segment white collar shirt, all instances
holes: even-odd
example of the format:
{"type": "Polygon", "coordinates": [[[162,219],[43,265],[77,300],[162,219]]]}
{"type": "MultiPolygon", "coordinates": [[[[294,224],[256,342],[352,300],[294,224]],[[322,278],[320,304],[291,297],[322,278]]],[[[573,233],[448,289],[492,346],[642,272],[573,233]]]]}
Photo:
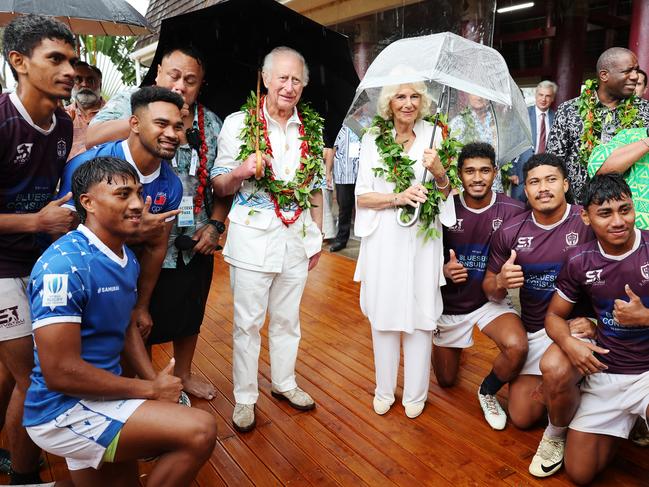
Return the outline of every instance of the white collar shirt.
{"type": "Polygon", "coordinates": [[[300,163],[300,149],[301,143],[299,130],[302,123],[298,115],[297,109],[293,108],[293,113],[286,123],[286,128],[283,127],[269,115],[264,104],[263,110],[267,124],[268,136],[272,150],[273,156],[272,161],[273,171],[277,180],[278,179],[289,181],[293,179],[300,163]]]}

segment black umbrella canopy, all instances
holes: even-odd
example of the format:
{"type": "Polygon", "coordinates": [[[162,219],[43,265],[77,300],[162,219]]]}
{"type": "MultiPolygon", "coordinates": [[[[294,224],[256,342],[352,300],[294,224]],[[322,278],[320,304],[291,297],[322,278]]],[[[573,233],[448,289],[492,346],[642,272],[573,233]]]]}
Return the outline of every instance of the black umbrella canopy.
{"type": "Polygon", "coordinates": [[[54,17],[68,25],[74,34],[114,35],[144,35],[149,33],[153,30],[144,17],[132,6],[123,0],[0,0],[0,26],[8,24],[15,16],[23,14],[37,14],[54,17]]]}
{"type": "Polygon", "coordinates": [[[352,100],[359,81],[353,65],[347,37],[325,27],[272,0],[227,0],[207,8],[163,20],[157,49],[152,66],[144,80],[143,85],[154,83],[158,66],[164,52],[171,48],[184,45],[194,45],[207,57],[207,82],[201,91],[199,100],[222,118],[240,109],[246,98],[256,87],[257,71],[262,65],[264,56],[276,46],[288,46],[302,53],[310,69],[310,80],[302,95],[302,100],[307,101],[325,118],[325,141],[331,146],[352,100]]]}

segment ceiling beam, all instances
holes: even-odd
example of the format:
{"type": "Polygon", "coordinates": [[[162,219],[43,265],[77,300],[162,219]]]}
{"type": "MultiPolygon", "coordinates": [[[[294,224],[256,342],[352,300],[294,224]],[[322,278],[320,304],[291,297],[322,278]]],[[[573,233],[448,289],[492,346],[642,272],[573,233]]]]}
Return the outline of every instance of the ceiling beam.
{"type": "Polygon", "coordinates": [[[385,10],[423,2],[423,0],[374,0],[370,1],[364,0],[287,0],[282,2],[286,6],[309,18],[326,26],[338,24],[344,22],[385,10]]]}

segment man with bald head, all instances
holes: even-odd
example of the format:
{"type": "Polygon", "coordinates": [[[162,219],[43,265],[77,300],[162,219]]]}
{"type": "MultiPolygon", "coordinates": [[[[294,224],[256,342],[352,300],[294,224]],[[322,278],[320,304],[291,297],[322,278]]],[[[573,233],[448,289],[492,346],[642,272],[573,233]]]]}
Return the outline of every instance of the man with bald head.
{"type": "Polygon", "coordinates": [[[251,431],[255,425],[255,404],[259,395],[257,377],[261,339],[259,334],[268,310],[269,317],[268,331],[271,369],[271,392],[274,397],[288,401],[291,406],[300,410],[314,409],[315,403],[311,397],[296,385],[295,368],[300,338],[299,308],[308,273],[318,263],[322,242],[322,189],[325,183],[322,150],[321,118],[315,112],[299,102],[308,80],[308,69],[302,54],[288,47],[277,47],[265,57],[262,73],[267,93],[261,98],[259,111],[252,96],[241,110],[226,118],[218,142],[219,153],[211,176],[217,196],[235,195],[229,215],[230,224],[223,254],[230,267],[230,277],[234,303],[233,336],[233,377],[235,405],[233,416],[234,428],[241,432],[251,431]],[[264,156],[260,162],[262,175],[256,173],[258,162],[255,152],[254,127],[261,124],[260,148],[264,156]]]}
{"type": "Polygon", "coordinates": [[[563,158],[568,170],[569,181],[577,203],[583,200],[583,191],[588,180],[587,167],[588,159],[594,147],[602,143],[606,143],[622,129],[649,125],[649,102],[635,96],[634,92],[638,79],[639,66],[635,54],[630,50],[619,47],[614,47],[602,52],[596,64],[597,75],[591,89],[586,89],[579,97],[566,101],[559,106],[554,122],[551,128],[546,151],[563,158]],[[588,127],[591,123],[588,119],[592,119],[593,130],[592,135],[588,127]]]}

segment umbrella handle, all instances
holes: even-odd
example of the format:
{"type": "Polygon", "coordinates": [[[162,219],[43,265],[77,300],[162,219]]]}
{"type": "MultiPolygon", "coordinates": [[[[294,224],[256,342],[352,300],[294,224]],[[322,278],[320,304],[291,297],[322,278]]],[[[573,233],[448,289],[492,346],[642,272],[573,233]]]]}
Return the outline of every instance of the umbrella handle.
{"type": "Polygon", "coordinates": [[[263,163],[260,148],[259,118],[260,114],[260,90],[261,70],[258,70],[256,93],[256,128],[255,149],[256,159],[255,178],[258,180],[262,178],[263,174],[263,163]]]}
{"type": "MultiPolygon", "coordinates": [[[[405,209],[404,207],[399,208],[396,214],[396,219],[399,226],[404,227],[411,227],[416,223],[419,217],[421,205],[418,203],[413,214],[408,221],[403,221],[403,217],[405,209]]],[[[429,149],[433,147],[439,119],[447,93],[447,87],[444,86],[437,105],[432,134],[429,146],[429,149]]],[[[426,181],[428,172],[425,168],[421,181],[422,186],[426,181]]]]}

